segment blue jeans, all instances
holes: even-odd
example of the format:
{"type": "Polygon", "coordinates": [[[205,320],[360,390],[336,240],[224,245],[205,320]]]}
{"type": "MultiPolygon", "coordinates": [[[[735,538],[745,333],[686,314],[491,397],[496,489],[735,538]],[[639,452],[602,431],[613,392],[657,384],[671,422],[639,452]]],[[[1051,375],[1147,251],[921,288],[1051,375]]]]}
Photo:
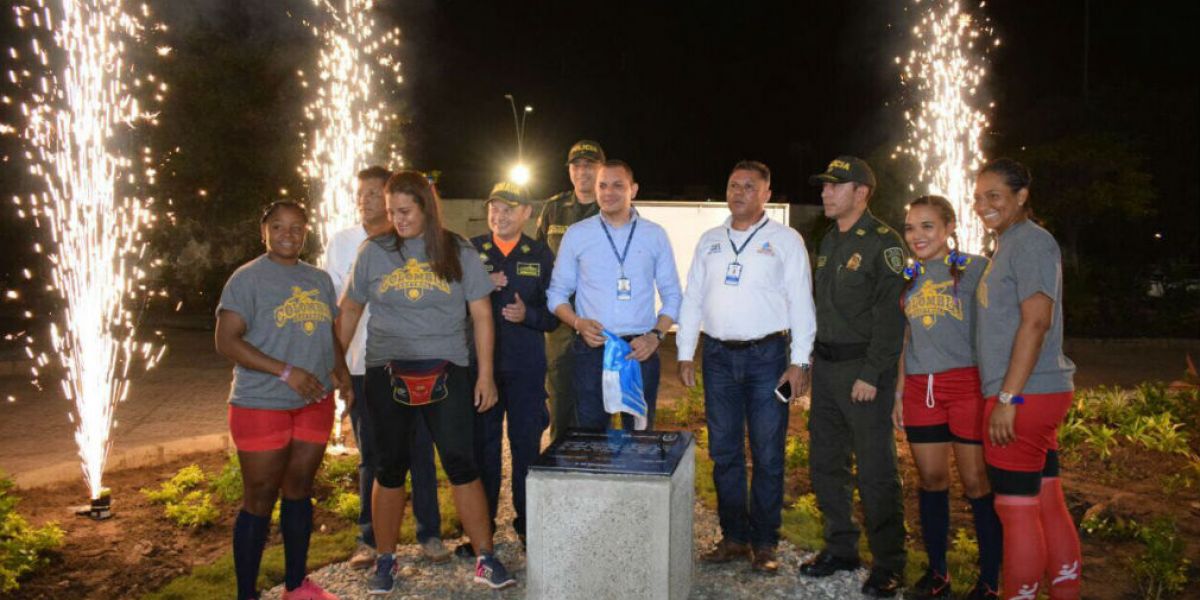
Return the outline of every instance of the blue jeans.
{"type": "Polygon", "coordinates": [[[789,343],[786,337],[775,337],[755,346],[742,349],[728,349],[713,338],[704,336],[702,369],[710,456],[713,462],[713,476],[718,502],[718,514],[723,536],[731,542],[751,544],[756,547],[773,547],[778,544],[784,484],[784,457],[789,415],[788,405],[778,400],[774,393],[779,379],[788,366],[789,343]],[[747,428],[753,465],[748,502],[745,445],[747,428]]]}
{"type": "Polygon", "coordinates": [[[516,515],[513,526],[519,535],[525,535],[525,483],[530,466],[539,457],[542,434],[550,420],[546,402],[545,371],[497,372],[496,379],[499,395],[498,403],[485,413],[476,413],[475,444],[476,460],[480,467],[482,481],[489,507],[489,512],[494,528],[502,477],[502,441],[504,421],[507,416],[512,472],[511,487],[512,499],[516,515]]]}
{"type": "MultiPolygon", "coordinates": [[[[580,428],[595,430],[606,430],[611,422],[611,417],[604,409],[602,386],[604,347],[591,348],[577,334],[570,347],[574,355],[574,379],[576,394],[576,420],[580,428]]],[[[660,360],[657,351],[640,364],[643,381],[643,389],[645,401],[647,405],[647,429],[653,429],[660,372],[660,360]]],[[[632,415],[621,413],[622,429],[632,430],[634,421],[632,415]]]]}
{"type": "MultiPolygon", "coordinates": [[[[411,503],[416,526],[416,535],[419,542],[434,538],[440,538],[440,512],[437,495],[436,469],[434,464],[432,436],[422,420],[416,430],[411,450],[411,463],[410,467],[412,487],[411,503]]],[[[375,476],[374,464],[375,454],[368,412],[366,408],[365,376],[355,375],[352,379],[355,401],[350,410],[351,423],[360,453],[359,474],[360,515],[358,521],[360,532],[358,542],[374,547],[375,543],[371,519],[371,497],[375,476]]]]}

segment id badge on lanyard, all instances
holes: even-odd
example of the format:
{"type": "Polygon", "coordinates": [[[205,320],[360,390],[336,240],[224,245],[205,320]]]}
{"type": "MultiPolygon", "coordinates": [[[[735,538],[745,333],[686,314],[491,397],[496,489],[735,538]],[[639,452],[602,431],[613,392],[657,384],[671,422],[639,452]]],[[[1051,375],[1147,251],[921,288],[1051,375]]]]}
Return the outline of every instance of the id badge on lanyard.
{"type": "Polygon", "coordinates": [[[631,284],[630,279],[625,275],[624,268],[625,259],[628,255],[631,242],[639,221],[635,218],[632,223],[630,231],[625,243],[623,252],[618,252],[616,246],[609,231],[601,217],[600,225],[604,232],[620,268],[620,275],[617,280],[616,293],[616,297],[618,301],[629,301],[632,299],[631,284]]]}
{"type": "Polygon", "coordinates": [[[624,301],[628,301],[632,299],[631,288],[631,284],[629,278],[623,276],[617,279],[617,300],[624,301]]]}
{"type": "Polygon", "coordinates": [[[733,286],[737,286],[740,282],[741,273],[742,269],[742,265],[736,262],[728,264],[724,282],[726,285],[733,286]]]}
{"type": "Polygon", "coordinates": [[[767,224],[768,220],[764,220],[758,227],[754,229],[743,243],[740,248],[733,242],[729,228],[725,230],[735,257],[733,262],[728,264],[724,280],[724,284],[730,286],[738,286],[740,282],[742,271],[742,266],[739,261],[739,257],[742,251],[746,248],[757,233],[767,224]]]}

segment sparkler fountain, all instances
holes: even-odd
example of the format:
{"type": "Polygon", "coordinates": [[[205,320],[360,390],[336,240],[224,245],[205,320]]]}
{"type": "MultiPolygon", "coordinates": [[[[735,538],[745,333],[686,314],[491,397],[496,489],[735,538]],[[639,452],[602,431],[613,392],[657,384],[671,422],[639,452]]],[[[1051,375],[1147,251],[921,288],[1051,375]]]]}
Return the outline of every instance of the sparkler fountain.
{"type": "MultiPolygon", "coordinates": [[[[316,208],[317,236],[325,248],[333,234],[358,223],[355,195],[356,174],[376,157],[376,147],[387,123],[398,119],[397,115],[389,112],[381,87],[390,81],[401,83],[400,64],[393,54],[400,41],[398,28],[380,32],[371,14],[374,0],[314,0],[314,4],[322,10],[325,26],[312,25],[312,32],[321,40],[316,83],[301,79],[304,87],[316,87],[316,98],[306,109],[306,118],[313,123],[314,129],[308,141],[308,155],[301,170],[309,179],[318,183],[320,198],[316,208]]],[[[345,410],[341,397],[336,399],[336,415],[331,452],[343,451],[342,417],[345,410]]],[[[388,151],[391,166],[402,166],[394,144],[388,151]]]]}
{"type": "MultiPolygon", "coordinates": [[[[113,151],[123,130],[142,120],[153,121],[153,117],[143,112],[133,94],[132,69],[126,61],[126,49],[144,31],[139,17],[124,12],[121,0],[63,0],[54,3],[36,0],[29,5],[13,7],[19,27],[33,30],[31,51],[45,74],[40,76],[25,69],[10,70],[9,79],[29,91],[29,101],[20,107],[26,122],[24,136],[30,146],[31,173],[45,182],[45,192],[30,195],[27,208],[18,211],[49,231],[52,241],[48,254],[53,287],[63,300],[61,318],[50,326],[50,340],[63,369],[62,391],[74,405],[75,436],[92,504],[87,514],[98,519],[110,514],[101,481],[111,442],[115,406],[129,394],[128,375],[133,361],[140,359],[151,368],[166,348],[134,342],[135,322],[127,301],[139,293],[145,273],[138,266],[147,245],[141,232],[154,220],[147,208],[149,201],[123,195],[118,187],[122,180],[134,182],[133,161],[113,151]],[[44,48],[42,37],[53,41],[44,48]]],[[[49,364],[45,354],[39,354],[33,373],[49,364]]],[[[144,6],[141,17],[149,16],[144,6]]]]}
{"type": "Polygon", "coordinates": [[[971,209],[975,173],[985,160],[979,140],[988,123],[987,116],[977,107],[981,103],[979,89],[986,72],[985,57],[988,48],[999,45],[999,38],[987,41],[992,32],[987,26],[961,8],[959,0],[915,0],[916,9],[925,11],[919,22],[912,30],[913,48],[906,59],[896,58],[896,62],[902,65],[901,81],[915,89],[918,105],[915,111],[904,113],[908,124],[908,146],[901,150],[914,156],[919,164],[918,180],[926,189],[920,193],[944,195],[954,206],[958,216],[958,236],[964,251],[978,253],[983,247],[985,231],[971,209]]]}

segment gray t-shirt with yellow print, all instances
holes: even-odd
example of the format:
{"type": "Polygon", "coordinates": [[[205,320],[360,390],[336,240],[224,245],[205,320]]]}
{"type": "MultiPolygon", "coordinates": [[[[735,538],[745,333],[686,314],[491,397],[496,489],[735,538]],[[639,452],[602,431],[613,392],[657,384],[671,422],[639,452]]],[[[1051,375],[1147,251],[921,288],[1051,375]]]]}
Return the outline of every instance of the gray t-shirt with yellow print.
{"type": "Polygon", "coordinates": [[[423,240],[419,238],[406,240],[401,248],[397,248],[397,236],[388,234],[370,239],[360,247],[345,293],[353,301],[371,307],[367,328],[366,367],[384,366],[391,360],[444,359],[461,366],[468,366],[467,303],[488,296],[493,287],[475,248],[467,240],[460,240],[458,250],[463,274],[461,282],[448,282],[432,273],[423,240]]]}
{"type": "MultiPolygon", "coordinates": [[[[230,311],[238,314],[246,324],[244,340],[268,356],[306,370],[321,381],[327,390],[332,390],[331,373],[335,363],[332,325],[337,309],[333,285],[329,273],[303,262],[288,266],[276,263],[264,255],[243,265],[232,274],[222,291],[217,312],[230,311]]],[[[259,409],[288,410],[304,407],[306,401],[274,374],[239,366],[234,366],[234,377],[228,402],[237,406],[259,409]]]]}
{"type": "Polygon", "coordinates": [[[975,365],[974,322],[977,312],[975,297],[977,286],[988,262],[984,257],[966,254],[967,262],[956,286],[946,260],[927,261],[923,272],[913,283],[905,296],[904,310],[908,323],[907,342],[904,361],[906,374],[929,374],[975,365]]]}

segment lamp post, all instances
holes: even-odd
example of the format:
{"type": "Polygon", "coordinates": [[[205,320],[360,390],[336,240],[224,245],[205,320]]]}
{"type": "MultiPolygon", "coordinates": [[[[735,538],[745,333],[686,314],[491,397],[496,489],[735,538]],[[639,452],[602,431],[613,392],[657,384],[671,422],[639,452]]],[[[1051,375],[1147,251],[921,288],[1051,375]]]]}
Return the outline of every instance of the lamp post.
{"type": "Polygon", "coordinates": [[[530,180],[530,172],[528,168],[523,162],[523,144],[526,119],[533,111],[533,106],[525,105],[519,116],[515,100],[512,94],[505,94],[504,97],[509,101],[513,116],[516,135],[517,149],[517,164],[513,166],[509,173],[509,178],[512,182],[523,186],[530,180]]]}

